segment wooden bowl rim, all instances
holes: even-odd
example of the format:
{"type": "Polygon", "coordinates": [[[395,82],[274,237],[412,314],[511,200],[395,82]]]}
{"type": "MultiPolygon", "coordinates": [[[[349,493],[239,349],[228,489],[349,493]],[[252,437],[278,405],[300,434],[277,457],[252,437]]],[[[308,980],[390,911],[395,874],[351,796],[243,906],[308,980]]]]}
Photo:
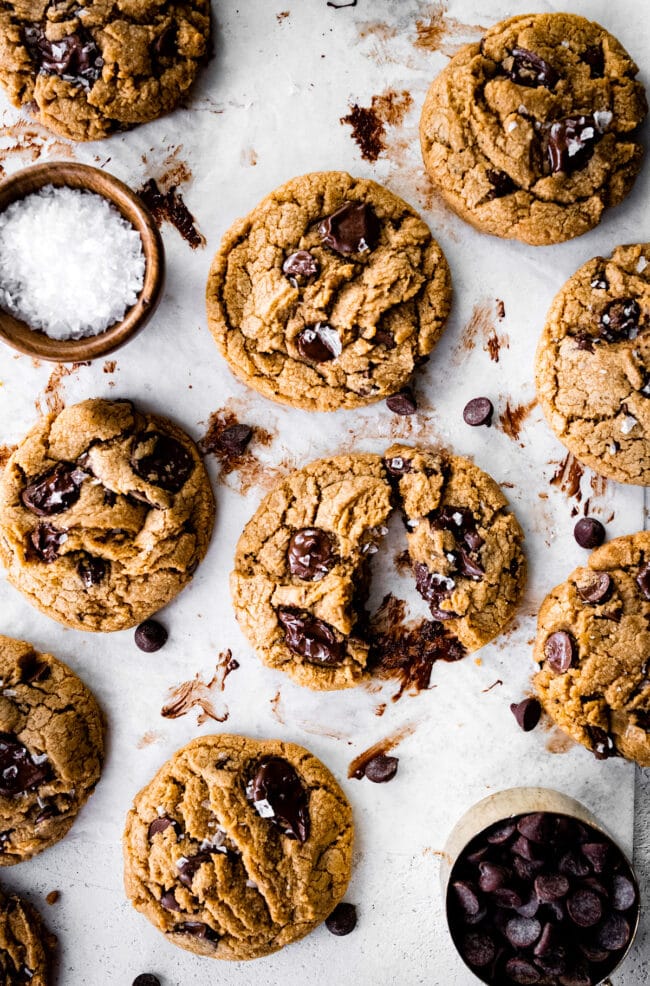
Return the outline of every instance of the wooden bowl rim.
{"type": "Polygon", "coordinates": [[[136,302],[125,314],[124,318],[99,335],[73,340],[59,340],[51,338],[41,331],[35,330],[0,307],[0,339],[20,352],[38,359],[56,362],[80,362],[94,359],[108,354],[124,344],[143,328],[153,314],[160,300],[164,284],[165,266],[164,246],[159,230],[148,207],[129,186],[105,170],[77,162],[54,161],[40,163],[20,170],[0,183],[0,214],[11,204],[48,185],[86,190],[102,196],[114,205],[118,210],[139,232],[145,258],[145,274],[143,286],[136,302]]]}

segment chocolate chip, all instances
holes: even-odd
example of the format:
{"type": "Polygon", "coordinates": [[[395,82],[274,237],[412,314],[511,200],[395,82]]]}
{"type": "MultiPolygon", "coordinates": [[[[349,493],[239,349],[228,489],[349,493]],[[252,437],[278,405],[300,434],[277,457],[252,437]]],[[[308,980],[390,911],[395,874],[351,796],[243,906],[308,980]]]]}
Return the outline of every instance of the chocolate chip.
{"type": "Polygon", "coordinates": [[[534,698],[526,698],[520,702],[511,704],[510,709],[514,716],[520,728],[525,732],[532,731],[537,725],[540,719],[541,713],[541,706],[538,700],[534,698]]]}
{"type": "Polygon", "coordinates": [[[116,504],[117,500],[117,495],[111,490],[105,488],[103,494],[103,502],[105,506],[112,507],[116,504]]]}
{"type": "Polygon", "coordinates": [[[520,894],[514,888],[503,887],[495,890],[492,895],[493,901],[500,907],[515,910],[519,908],[523,905],[523,900],[520,894]]]}
{"type": "Polygon", "coordinates": [[[268,820],[288,837],[303,843],[309,838],[310,824],[308,805],[308,795],[294,767],[281,757],[270,757],[260,762],[246,790],[246,794],[260,816],[268,820]]]}
{"type": "Polygon", "coordinates": [[[218,434],[215,444],[221,452],[226,453],[232,456],[241,456],[250,442],[253,436],[253,430],[249,425],[237,423],[226,427],[218,434]]]}
{"type": "Polygon", "coordinates": [[[617,874],[613,877],[611,902],[614,909],[618,911],[625,911],[632,907],[636,901],[637,896],[635,887],[631,880],[622,874],[617,874]]]}
{"type": "Polygon", "coordinates": [[[82,482],[87,478],[88,474],[74,465],[59,462],[54,468],[24,488],[21,494],[21,500],[24,506],[33,513],[42,517],[55,515],[63,512],[70,508],[79,498],[82,482]]]}
{"type": "Polygon", "coordinates": [[[559,865],[559,869],[561,872],[574,877],[584,877],[589,874],[590,868],[587,862],[583,859],[574,851],[570,851],[561,858],[559,865]]]}
{"type": "Polygon", "coordinates": [[[29,26],[24,29],[26,48],[42,73],[55,74],[67,81],[75,82],[89,89],[100,76],[104,62],[99,49],[92,37],[87,31],[80,31],[76,34],[68,35],[56,41],[49,41],[41,26],[29,26]]]}
{"type": "Polygon", "coordinates": [[[407,473],[411,472],[412,466],[411,461],[401,456],[395,456],[389,459],[385,459],[384,463],[388,472],[394,476],[401,476],[407,473]]]}
{"type": "Polygon", "coordinates": [[[507,976],[514,982],[523,986],[531,986],[540,982],[542,977],[539,971],[527,960],[515,957],[510,959],[506,962],[505,969],[507,976]]]}
{"type": "Polygon", "coordinates": [[[461,881],[456,881],[451,884],[451,888],[459,905],[465,914],[471,916],[478,914],[481,908],[480,901],[473,886],[467,882],[461,881]]]}
{"type": "Polygon", "coordinates": [[[589,889],[582,888],[575,891],[567,900],[567,912],[572,921],[580,927],[589,928],[599,923],[603,915],[603,909],[601,900],[598,894],[589,889]]]}
{"type": "Polygon", "coordinates": [[[300,250],[293,253],[285,259],[282,269],[284,274],[291,280],[303,279],[306,280],[312,277],[318,276],[320,270],[320,266],[316,258],[308,250],[300,250]]]}
{"type": "Polygon", "coordinates": [[[552,66],[536,53],[523,48],[518,47],[512,49],[511,56],[503,62],[510,79],[520,85],[534,88],[542,86],[552,90],[560,78],[559,74],[552,66]]]}
{"type": "Polygon", "coordinates": [[[194,469],[194,461],[192,455],[181,443],[171,436],[153,431],[141,433],[134,438],[131,460],[131,465],[135,473],[147,482],[172,493],[178,493],[185,484],[194,469]]]}
{"type": "Polygon", "coordinates": [[[491,893],[505,885],[510,880],[511,876],[510,872],[505,867],[489,862],[479,862],[479,886],[481,890],[487,893],[491,893]]]}
{"type": "Polygon", "coordinates": [[[611,951],[618,951],[626,946],[631,936],[631,929],[629,924],[625,918],[619,914],[612,914],[599,929],[597,937],[598,944],[602,947],[611,951]]]}
{"type": "Polygon", "coordinates": [[[157,834],[165,831],[167,828],[172,827],[177,835],[180,831],[180,827],[176,821],[170,817],[164,815],[156,818],[150,823],[148,830],[148,837],[150,840],[157,834]]]}
{"type": "Polygon", "coordinates": [[[132,986],[161,986],[161,983],[158,977],[152,974],[140,974],[133,980],[132,986]]]}
{"type": "Polygon", "coordinates": [[[168,910],[179,912],[182,910],[175,897],[174,890],[164,892],[160,899],[160,902],[163,907],[168,910]]]}
{"type": "Polygon", "coordinates": [[[486,176],[492,187],[486,194],[485,199],[488,201],[503,197],[517,190],[517,185],[506,172],[490,169],[486,169],[486,176]]]}
{"type": "Polygon", "coordinates": [[[380,754],[371,759],[365,766],[364,776],[374,783],[385,783],[393,779],[397,773],[399,760],[397,757],[380,754]]]}
{"type": "Polygon", "coordinates": [[[541,935],[542,927],[539,921],[535,918],[529,918],[518,916],[510,919],[506,926],[505,934],[511,944],[517,948],[527,948],[533,945],[541,935]]]}
{"type": "Polygon", "coordinates": [[[41,763],[37,763],[25,745],[19,740],[15,734],[7,732],[0,732],[0,796],[12,798],[34,789],[51,777],[51,770],[46,757],[41,763]]]}
{"type": "Polygon", "coordinates": [[[182,862],[177,862],[177,868],[179,875],[179,881],[186,887],[191,889],[193,880],[195,875],[203,864],[212,860],[212,853],[205,851],[196,854],[190,857],[184,857],[182,862]]]}
{"type": "Polygon", "coordinates": [[[610,597],[614,586],[613,580],[609,574],[605,573],[595,573],[592,581],[584,585],[576,585],[576,589],[581,599],[585,602],[595,604],[607,601],[610,597]]]}
{"type": "Polygon", "coordinates": [[[590,73],[592,77],[601,78],[604,76],[605,66],[605,62],[603,50],[600,45],[594,45],[586,48],[581,56],[581,60],[587,64],[590,69],[590,73]]]}
{"type": "Polygon", "coordinates": [[[589,725],[585,727],[592,746],[592,751],[597,759],[602,760],[617,756],[617,750],[613,738],[602,728],[589,725]]]}
{"type": "Polygon", "coordinates": [[[140,624],[136,629],[134,635],[134,639],[136,644],[139,649],[147,653],[152,653],[157,651],[163,647],[168,638],[168,631],[157,621],[150,619],[140,624]]]}
{"type": "Polygon", "coordinates": [[[496,954],[496,950],[494,942],[488,935],[482,933],[472,932],[466,935],[463,941],[462,948],[462,953],[468,964],[478,968],[482,968],[490,964],[494,959],[496,954]]]}
{"type": "Polygon", "coordinates": [[[564,875],[557,873],[550,874],[541,874],[536,877],[534,884],[535,891],[538,898],[541,902],[546,903],[564,898],[567,894],[570,888],[569,880],[564,875]]]}
{"type": "Polygon", "coordinates": [[[548,921],[543,928],[542,933],[533,950],[536,957],[543,957],[549,953],[556,946],[558,935],[554,925],[548,921]]]}
{"type": "Polygon", "coordinates": [[[552,671],[557,674],[563,673],[570,669],[573,665],[577,656],[577,645],[572,635],[565,631],[557,631],[549,635],[544,645],[544,654],[552,671]]]}
{"type": "Polygon", "coordinates": [[[339,254],[346,255],[364,252],[375,249],[379,239],[380,231],[380,223],[372,207],[365,203],[347,202],[319,224],[318,231],[323,243],[339,254]]]}
{"type": "Polygon", "coordinates": [[[585,332],[579,332],[574,337],[576,348],[582,351],[586,351],[590,353],[594,353],[594,338],[585,332]]]}
{"type": "Polygon", "coordinates": [[[488,842],[494,845],[502,845],[511,839],[516,830],[516,824],[508,822],[507,823],[495,826],[486,836],[488,842]]]}
{"type": "Polygon", "coordinates": [[[386,400],[387,407],[394,413],[401,416],[409,416],[417,412],[417,403],[414,394],[410,388],[403,388],[402,390],[388,397],[386,400]]]}
{"type": "Polygon", "coordinates": [[[581,845],[581,850],[583,854],[587,859],[596,873],[601,873],[605,869],[609,856],[609,846],[603,842],[586,842],[581,845]]]}
{"type": "Polygon", "coordinates": [[[325,924],[330,933],[337,936],[344,936],[349,934],[355,929],[357,922],[356,906],[341,901],[335,908],[325,921],[325,924]]]}
{"type": "Polygon", "coordinates": [[[609,957],[609,951],[591,942],[582,942],[578,942],[578,947],[582,953],[590,962],[599,963],[606,961],[609,957]]]}
{"type": "Polygon", "coordinates": [[[101,558],[89,555],[84,555],[79,561],[77,565],[77,572],[85,588],[89,589],[101,583],[107,574],[108,568],[108,562],[101,558]]]}
{"type": "Polygon", "coordinates": [[[646,599],[650,600],[650,563],[646,563],[640,570],[636,578],[636,581],[640,589],[642,594],[646,599]]]}
{"type": "Polygon", "coordinates": [[[326,531],[316,528],[303,528],[292,535],[290,539],[287,554],[288,563],[291,574],[305,581],[318,581],[325,577],[335,562],[331,536],[326,531]]]}
{"type": "Polygon", "coordinates": [[[59,556],[60,548],[67,539],[68,536],[66,531],[60,530],[48,524],[40,523],[30,535],[30,544],[38,558],[42,561],[47,564],[54,562],[59,556]]]}
{"type": "Polygon", "coordinates": [[[493,403],[487,398],[483,397],[479,397],[471,400],[465,405],[463,412],[463,418],[466,424],[475,427],[484,425],[490,428],[494,411],[493,403]]]}
{"type": "Polygon", "coordinates": [[[632,340],[636,338],[640,330],[639,322],[641,314],[640,306],[635,299],[629,298],[611,301],[600,314],[599,321],[600,336],[606,341],[612,343],[627,339],[632,340]]]}
{"type": "Polygon", "coordinates": [[[590,550],[599,546],[604,542],[606,534],[605,529],[601,522],[594,518],[584,517],[577,522],[574,528],[574,536],[577,543],[583,548],[590,550]]]}
{"type": "Polygon", "coordinates": [[[285,632],[285,641],[290,650],[303,657],[312,664],[327,666],[336,666],[341,664],[345,656],[345,642],[337,639],[335,631],[330,625],[319,619],[310,615],[300,615],[298,611],[287,609],[279,609],[278,614],[278,619],[285,632]]]}
{"type": "Polygon", "coordinates": [[[548,131],[547,148],[548,157],[552,174],[562,172],[569,174],[584,167],[593,154],[596,143],[602,138],[602,133],[593,115],[582,115],[563,119],[551,124],[548,131]]]}
{"type": "Polygon", "coordinates": [[[549,823],[549,816],[541,811],[521,816],[517,823],[517,831],[527,839],[535,843],[544,844],[550,839],[551,831],[551,827],[549,823]]]}
{"type": "Polygon", "coordinates": [[[219,941],[219,935],[211,928],[202,922],[192,921],[176,925],[171,929],[171,933],[177,933],[186,934],[196,938],[207,940],[216,943],[219,941]]]}
{"type": "Polygon", "coordinates": [[[512,846],[513,852],[524,859],[530,862],[539,862],[544,858],[539,847],[526,837],[520,835],[515,841],[512,846]]]}
{"type": "Polygon", "coordinates": [[[560,975],[559,982],[562,986],[593,986],[593,980],[591,976],[583,965],[577,965],[570,971],[560,975]]]}
{"type": "Polygon", "coordinates": [[[313,326],[304,329],[296,336],[296,346],[301,357],[306,360],[316,363],[322,363],[330,361],[338,357],[342,351],[342,346],[338,332],[327,324],[319,322],[313,326]]]}

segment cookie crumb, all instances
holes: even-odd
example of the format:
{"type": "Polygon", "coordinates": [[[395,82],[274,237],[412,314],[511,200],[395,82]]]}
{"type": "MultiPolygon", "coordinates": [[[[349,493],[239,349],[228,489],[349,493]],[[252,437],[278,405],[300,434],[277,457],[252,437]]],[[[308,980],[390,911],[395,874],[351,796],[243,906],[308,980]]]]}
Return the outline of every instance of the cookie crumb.
{"type": "Polygon", "coordinates": [[[45,900],[48,905],[54,905],[60,898],[60,892],[57,890],[51,890],[46,896],[45,900]]]}

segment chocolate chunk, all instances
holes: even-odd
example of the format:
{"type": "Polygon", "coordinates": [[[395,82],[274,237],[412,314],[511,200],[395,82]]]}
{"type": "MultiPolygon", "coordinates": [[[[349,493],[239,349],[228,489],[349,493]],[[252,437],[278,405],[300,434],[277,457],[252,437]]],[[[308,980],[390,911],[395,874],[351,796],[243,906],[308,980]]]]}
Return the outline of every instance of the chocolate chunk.
{"type": "Polygon", "coordinates": [[[37,655],[33,650],[19,657],[18,664],[21,683],[30,684],[37,681],[43,681],[49,678],[51,674],[51,669],[49,665],[37,655]]]}
{"type": "Polygon", "coordinates": [[[472,558],[465,549],[461,548],[457,551],[450,553],[456,572],[474,581],[481,581],[485,573],[481,564],[472,558]]]}
{"type": "Polygon", "coordinates": [[[181,908],[177,901],[173,889],[164,893],[163,894],[160,899],[160,903],[165,909],[180,912],[181,908]]]}
{"type": "Polygon", "coordinates": [[[0,796],[12,798],[34,789],[51,777],[51,769],[46,757],[42,762],[37,763],[27,748],[17,737],[14,733],[0,732],[0,796]]]}
{"type": "Polygon", "coordinates": [[[548,131],[547,146],[548,157],[552,174],[562,172],[569,174],[584,167],[593,154],[596,143],[602,138],[602,133],[593,115],[582,115],[563,119],[551,124],[548,131]]]}
{"type": "Polygon", "coordinates": [[[451,888],[460,907],[465,914],[471,916],[478,914],[481,908],[480,902],[474,887],[470,883],[463,881],[456,881],[451,884],[451,888]]]}
{"type": "Polygon", "coordinates": [[[58,463],[54,468],[24,488],[21,494],[21,500],[24,506],[33,513],[42,517],[55,515],[63,512],[70,508],[79,499],[82,482],[89,475],[77,466],[65,463],[58,463]]]}
{"type": "Polygon", "coordinates": [[[496,950],[494,942],[488,935],[476,932],[470,932],[464,938],[462,944],[462,954],[468,964],[478,968],[482,968],[490,964],[494,959],[496,954],[496,950]]]}
{"type": "Polygon", "coordinates": [[[103,494],[103,502],[105,506],[112,507],[116,504],[117,500],[117,495],[111,490],[105,488],[103,494]]]}
{"type": "Polygon", "coordinates": [[[612,951],[618,951],[626,946],[631,936],[631,929],[627,920],[620,914],[612,914],[604,923],[598,931],[597,940],[598,944],[603,948],[612,951]]]}
{"type": "Polygon", "coordinates": [[[605,271],[601,269],[601,271],[597,273],[591,281],[590,284],[591,287],[596,290],[607,290],[609,286],[605,271]]]}
{"type": "Polygon", "coordinates": [[[134,438],[131,460],[131,465],[135,473],[147,482],[172,493],[178,493],[185,484],[194,469],[194,461],[192,455],[181,443],[171,436],[153,431],[141,433],[134,438]]]}
{"type": "Polygon", "coordinates": [[[374,783],[384,783],[393,779],[397,773],[399,758],[381,754],[374,757],[365,765],[364,776],[374,783]]]}
{"type": "Polygon", "coordinates": [[[613,580],[609,574],[605,573],[594,573],[594,577],[592,581],[585,585],[576,585],[576,589],[581,599],[585,602],[595,604],[606,602],[610,597],[612,593],[614,585],[613,580]]]}
{"type": "Polygon", "coordinates": [[[574,536],[577,543],[582,547],[590,550],[599,546],[604,542],[606,534],[605,529],[601,522],[594,518],[584,517],[577,522],[574,528],[574,536]]]}
{"type": "Polygon", "coordinates": [[[457,541],[462,541],[471,552],[476,553],[485,542],[476,529],[476,520],[470,509],[447,504],[430,515],[430,527],[435,530],[446,530],[452,533],[457,541]]]}
{"type": "Polygon", "coordinates": [[[532,731],[537,725],[540,719],[541,713],[541,706],[538,700],[534,698],[526,698],[520,702],[511,704],[510,709],[521,729],[525,732],[532,731]]]}
{"type": "Polygon", "coordinates": [[[330,361],[341,355],[342,346],[338,332],[327,324],[319,322],[315,325],[302,330],[296,337],[296,346],[301,357],[306,360],[316,363],[322,363],[330,361]]]}
{"type": "Polygon", "coordinates": [[[581,851],[591,865],[595,873],[602,873],[607,865],[610,853],[608,844],[603,842],[586,842],[581,845],[581,851]]]}
{"type": "Polygon", "coordinates": [[[535,891],[538,898],[541,902],[546,903],[564,898],[567,894],[570,888],[569,880],[564,875],[557,873],[551,874],[541,874],[536,877],[534,884],[535,891]]]}
{"type": "Polygon", "coordinates": [[[331,536],[326,531],[316,528],[303,528],[292,535],[290,539],[287,554],[288,563],[291,574],[305,581],[318,581],[325,577],[335,562],[331,536]]]}
{"type": "Polygon", "coordinates": [[[347,202],[319,224],[318,231],[323,243],[339,254],[346,255],[365,252],[376,248],[379,239],[380,231],[380,223],[371,206],[365,203],[347,202]]]}
{"type": "Polygon", "coordinates": [[[232,456],[241,456],[250,442],[253,436],[253,430],[249,425],[238,423],[226,427],[220,432],[216,439],[215,443],[219,451],[232,456]]]}
{"type": "Polygon", "coordinates": [[[517,186],[507,173],[499,170],[487,169],[486,176],[492,187],[485,196],[486,201],[491,201],[498,198],[501,198],[517,190],[517,186]]]}
{"type": "Polygon", "coordinates": [[[31,546],[39,559],[43,562],[47,564],[54,562],[59,556],[60,548],[67,539],[68,536],[66,531],[60,530],[48,524],[40,523],[31,533],[29,537],[31,546]]]}
{"type": "Polygon", "coordinates": [[[453,612],[441,610],[439,606],[441,600],[449,596],[455,587],[454,580],[438,573],[433,573],[422,563],[417,562],[414,567],[414,571],[416,582],[416,589],[429,605],[434,618],[441,620],[450,619],[456,616],[453,612]]]}
{"type": "Polygon", "coordinates": [[[176,925],[171,929],[171,933],[177,933],[186,934],[196,938],[203,939],[216,943],[219,941],[219,935],[211,928],[201,922],[191,921],[176,925]]]}
{"type": "Polygon", "coordinates": [[[89,589],[101,583],[107,574],[109,563],[103,559],[95,556],[88,555],[84,555],[79,561],[77,565],[77,572],[85,588],[89,589]]]}
{"type": "Polygon", "coordinates": [[[640,589],[642,594],[646,599],[650,600],[650,563],[646,563],[640,570],[636,578],[636,581],[640,589]]]}
{"type": "Polygon", "coordinates": [[[542,86],[552,90],[560,78],[559,74],[552,66],[536,53],[526,49],[517,47],[512,49],[511,56],[503,62],[510,79],[520,85],[534,88],[542,86]]]}
{"type": "Polygon", "coordinates": [[[412,468],[411,461],[400,456],[395,456],[390,459],[385,459],[384,463],[388,472],[392,475],[398,477],[410,472],[412,468]]]}
{"type": "Polygon", "coordinates": [[[177,835],[180,831],[180,826],[175,820],[168,816],[163,815],[156,818],[150,823],[148,830],[148,837],[150,840],[157,834],[165,831],[167,828],[172,827],[177,835]]]}
{"type": "Polygon", "coordinates": [[[298,611],[287,609],[279,609],[278,614],[278,619],[285,632],[285,641],[290,650],[303,657],[312,664],[327,666],[336,666],[342,663],[345,657],[345,642],[337,639],[335,631],[330,625],[319,619],[310,615],[300,615],[298,611]]]}
{"type": "Polygon", "coordinates": [[[481,890],[487,893],[491,893],[505,885],[511,878],[511,874],[505,867],[489,862],[484,861],[479,863],[479,886],[481,890]]]}
{"type": "Polygon", "coordinates": [[[527,948],[533,945],[541,935],[542,927],[539,921],[535,918],[529,918],[518,916],[510,919],[506,926],[505,934],[511,944],[517,948],[527,948]]]}
{"type": "Polygon", "coordinates": [[[636,338],[640,330],[639,322],[641,314],[640,306],[635,299],[629,298],[611,301],[602,311],[599,318],[600,337],[611,343],[626,340],[632,340],[636,338]]]}
{"type": "Polygon", "coordinates": [[[320,266],[317,259],[307,250],[298,250],[285,259],[282,269],[284,274],[295,284],[300,279],[307,280],[312,277],[318,276],[320,270],[320,266]]]}
{"type": "Polygon", "coordinates": [[[594,353],[594,340],[592,336],[584,332],[578,332],[574,337],[575,344],[577,349],[591,353],[594,353]]]}
{"type": "Polygon", "coordinates": [[[31,57],[37,65],[40,72],[57,75],[67,81],[75,83],[89,89],[100,76],[104,62],[99,49],[91,35],[86,31],[80,31],[76,34],[68,35],[56,41],[50,41],[46,36],[41,26],[29,26],[24,29],[25,43],[31,57]]]}
{"type": "Polygon", "coordinates": [[[544,645],[544,654],[552,671],[557,674],[563,673],[570,669],[573,665],[577,656],[577,645],[572,635],[565,631],[557,631],[549,635],[544,645]]]}
{"type": "Polygon", "coordinates": [[[58,816],[61,814],[55,805],[47,802],[42,808],[35,818],[35,824],[38,825],[45,821],[58,816]]]}
{"type": "Polygon", "coordinates": [[[417,403],[414,394],[410,388],[403,388],[402,390],[389,396],[386,400],[387,407],[394,413],[401,416],[409,416],[417,412],[417,403]]]}
{"type": "Polygon", "coordinates": [[[613,879],[612,886],[611,904],[614,909],[618,911],[625,911],[632,907],[636,901],[637,897],[635,886],[629,878],[622,874],[616,874],[613,879]]]}
{"type": "Polygon", "coordinates": [[[601,78],[604,76],[605,66],[604,52],[600,45],[594,45],[586,48],[581,56],[581,60],[587,64],[590,68],[590,73],[592,77],[601,78]]]}
{"type": "Polygon", "coordinates": [[[463,418],[466,424],[475,427],[485,425],[490,428],[494,411],[493,403],[487,398],[483,397],[479,397],[471,400],[466,404],[463,413],[463,418]]]}
{"type": "Polygon", "coordinates": [[[592,751],[597,759],[602,760],[617,756],[617,750],[613,739],[605,730],[598,727],[588,725],[585,728],[592,745],[592,751]]]}
{"type": "Polygon", "coordinates": [[[308,795],[294,767],[281,757],[270,757],[260,762],[254,775],[247,788],[247,796],[260,816],[267,819],[285,835],[302,843],[309,838],[310,822],[308,807],[308,795]]]}
{"type": "Polygon", "coordinates": [[[212,858],[212,854],[207,851],[202,851],[190,857],[184,857],[182,862],[177,862],[177,868],[179,875],[179,881],[186,887],[191,889],[193,880],[196,873],[204,863],[211,862],[212,858]]]}
{"type": "Polygon", "coordinates": [[[157,651],[163,647],[168,638],[168,631],[157,621],[150,619],[140,624],[136,629],[134,635],[134,639],[136,644],[139,649],[147,653],[152,653],[157,651]]]}
{"type": "Polygon", "coordinates": [[[161,33],[154,41],[152,46],[154,54],[157,58],[169,58],[176,54],[177,50],[176,37],[176,28],[170,24],[165,27],[161,33]]]}
{"type": "Polygon", "coordinates": [[[373,338],[374,343],[377,345],[382,345],[389,350],[396,348],[396,342],[393,333],[385,329],[377,329],[373,338]]]}
{"type": "Polygon", "coordinates": [[[344,936],[349,934],[355,929],[357,922],[356,906],[341,901],[335,908],[325,921],[325,924],[330,933],[337,936],[344,936]]]}
{"type": "Polygon", "coordinates": [[[505,969],[507,975],[512,982],[526,986],[531,986],[540,982],[542,978],[538,969],[525,959],[515,957],[510,959],[506,962],[505,969]]]}
{"type": "Polygon", "coordinates": [[[158,977],[152,974],[140,974],[133,980],[132,986],[161,986],[161,983],[158,977]]]}

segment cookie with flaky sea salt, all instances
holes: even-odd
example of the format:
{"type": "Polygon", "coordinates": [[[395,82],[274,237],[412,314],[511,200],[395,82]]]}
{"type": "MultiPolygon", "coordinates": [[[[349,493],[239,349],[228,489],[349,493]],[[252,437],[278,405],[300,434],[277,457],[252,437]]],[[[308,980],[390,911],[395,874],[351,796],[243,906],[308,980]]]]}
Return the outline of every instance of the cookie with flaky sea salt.
{"type": "Polygon", "coordinates": [[[50,655],[37,652],[30,644],[0,635],[0,866],[15,864],[33,856],[61,839],[71,827],[79,811],[93,792],[100,776],[104,753],[102,716],[92,693],[67,666],[50,655]]]}
{"type": "Polygon", "coordinates": [[[547,714],[576,741],[594,752],[598,759],[621,755],[646,767],[650,766],[650,679],[648,675],[650,648],[650,531],[613,539],[594,551],[585,565],[574,570],[565,581],[551,591],[540,608],[534,656],[540,668],[534,680],[538,696],[547,714]]]}
{"type": "Polygon", "coordinates": [[[538,346],[536,360],[536,385],[539,402],[552,429],[563,444],[581,461],[599,473],[624,483],[650,485],[650,243],[617,247],[609,258],[597,257],[582,266],[567,282],[554,299],[538,346]]]}
{"type": "Polygon", "coordinates": [[[132,904],[176,945],[206,957],[230,960],[254,959],[269,954],[301,938],[328,917],[345,892],[350,877],[353,834],[352,814],[348,801],[330,771],[305,748],[276,740],[261,741],[236,735],[207,735],[194,740],[175,754],[137,796],[127,818],[123,842],[126,892],[132,904]]]}
{"type": "Polygon", "coordinates": [[[600,25],[572,13],[542,13],[516,16],[493,26],[479,43],[466,45],[449,63],[433,83],[424,103],[420,128],[422,152],[426,170],[446,201],[463,219],[485,232],[538,245],[557,243],[584,233],[598,224],[605,209],[621,202],[630,191],[641,164],[643,149],[636,132],[648,109],[644,88],[636,78],[637,66],[619,42],[600,25]]]}
{"type": "Polygon", "coordinates": [[[51,971],[52,960],[57,939],[46,930],[36,909],[24,900],[15,895],[7,896],[0,892],[0,981],[6,986],[50,986],[53,982],[51,971]]]}
{"type": "Polygon", "coordinates": [[[395,393],[407,384],[415,368],[429,356],[441,333],[449,311],[451,294],[450,272],[444,256],[423,220],[404,201],[373,181],[353,178],[342,172],[321,172],[295,178],[271,193],[245,218],[236,222],[225,236],[211,268],[206,291],[208,322],[214,339],[236,376],[268,398],[310,410],[326,411],[369,404],[395,393]]]}
{"type": "Polygon", "coordinates": [[[12,454],[0,479],[0,558],[6,567],[9,580],[35,606],[63,624],[82,630],[113,631],[136,625],[166,604],[188,583],[207,549],[214,521],[214,501],[209,479],[196,447],[186,433],[166,419],[138,411],[130,401],[88,400],[42,418],[12,454]]]}
{"type": "Polygon", "coordinates": [[[0,81],[14,105],[25,107],[36,120],[58,134],[74,140],[95,140],[156,118],[173,109],[186,94],[208,53],[210,33],[210,7],[207,0],[150,0],[145,4],[114,4],[91,0],[45,3],[40,0],[7,0],[0,11],[0,81]]]}

